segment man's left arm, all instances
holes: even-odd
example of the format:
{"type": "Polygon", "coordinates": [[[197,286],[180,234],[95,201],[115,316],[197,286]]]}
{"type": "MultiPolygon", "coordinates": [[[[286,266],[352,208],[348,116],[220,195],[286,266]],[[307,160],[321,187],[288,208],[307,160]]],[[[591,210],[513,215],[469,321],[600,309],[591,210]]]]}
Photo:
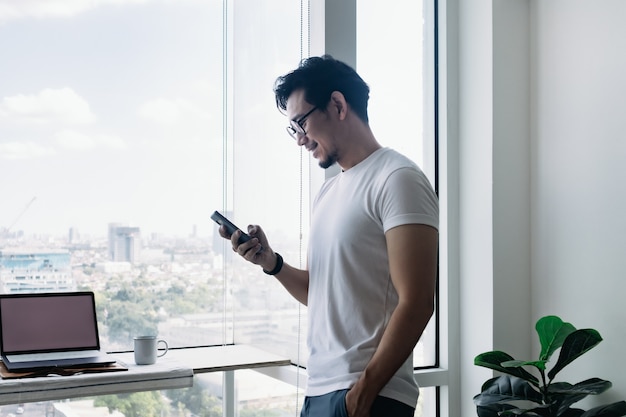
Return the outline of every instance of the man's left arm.
{"type": "Polygon", "coordinates": [[[378,394],[409,356],[417,343],[433,313],[436,278],[438,242],[438,231],[431,226],[416,224],[407,224],[390,229],[386,234],[386,239],[389,258],[391,279],[399,297],[398,305],[391,317],[378,348],[360,378],[346,395],[346,406],[350,417],[368,416],[372,404],[378,394]]]}

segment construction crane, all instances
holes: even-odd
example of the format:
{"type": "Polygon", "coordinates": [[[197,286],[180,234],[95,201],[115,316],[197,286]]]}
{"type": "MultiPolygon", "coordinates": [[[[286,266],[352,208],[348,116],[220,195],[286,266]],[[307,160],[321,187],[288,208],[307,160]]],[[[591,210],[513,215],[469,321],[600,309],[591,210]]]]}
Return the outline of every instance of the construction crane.
{"type": "Polygon", "coordinates": [[[9,233],[9,232],[25,213],[36,199],[37,197],[35,196],[29,201],[18,215],[14,220],[4,231],[5,233],[9,233]]]}

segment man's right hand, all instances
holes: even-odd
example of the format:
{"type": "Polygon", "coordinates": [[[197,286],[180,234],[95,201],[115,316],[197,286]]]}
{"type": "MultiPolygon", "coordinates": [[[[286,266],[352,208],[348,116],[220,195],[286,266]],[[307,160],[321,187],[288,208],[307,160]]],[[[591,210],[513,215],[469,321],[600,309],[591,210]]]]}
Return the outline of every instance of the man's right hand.
{"type": "MultiPolygon", "coordinates": [[[[277,258],[274,252],[271,248],[261,227],[257,225],[248,225],[248,234],[253,238],[246,242],[239,244],[238,241],[242,231],[237,230],[230,238],[233,250],[248,261],[254,264],[259,265],[264,269],[271,270],[275,267],[277,258]]],[[[227,233],[221,226],[219,232],[222,237],[228,238],[227,233]]]]}

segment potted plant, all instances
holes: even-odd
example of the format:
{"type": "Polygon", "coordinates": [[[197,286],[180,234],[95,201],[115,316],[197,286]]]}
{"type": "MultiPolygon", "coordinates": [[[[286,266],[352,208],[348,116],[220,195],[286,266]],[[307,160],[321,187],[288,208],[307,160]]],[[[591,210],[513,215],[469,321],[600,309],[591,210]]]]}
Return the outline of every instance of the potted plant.
{"type": "Polygon", "coordinates": [[[547,316],[538,320],[535,327],[539,337],[541,351],[537,361],[524,361],[516,360],[507,353],[500,351],[485,352],[477,356],[474,361],[475,365],[492,369],[505,374],[488,380],[482,386],[481,393],[473,397],[479,417],[514,416],[557,417],[618,417],[626,415],[626,401],[621,401],[591,409],[587,411],[571,406],[589,395],[601,394],[612,386],[611,382],[597,378],[591,378],[573,385],[566,382],[556,382],[555,377],[566,366],[602,341],[600,334],[594,329],[576,329],[572,324],[563,322],[558,316],[547,316]],[[550,358],[560,347],[560,352],[556,364],[547,372],[547,364],[550,358]],[[530,368],[531,373],[524,368],[530,368]]]}

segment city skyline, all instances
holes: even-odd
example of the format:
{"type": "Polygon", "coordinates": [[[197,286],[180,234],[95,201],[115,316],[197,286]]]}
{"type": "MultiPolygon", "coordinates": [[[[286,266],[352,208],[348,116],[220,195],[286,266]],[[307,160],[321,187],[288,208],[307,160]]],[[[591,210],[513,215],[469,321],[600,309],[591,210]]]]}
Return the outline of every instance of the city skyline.
{"type": "MultiPolygon", "coordinates": [[[[33,238],[44,236],[66,239],[69,243],[95,239],[103,239],[107,238],[110,224],[123,224],[129,227],[135,227],[142,230],[141,226],[117,221],[107,221],[102,230],[95,233],[84,232],[76,227],[70,226],[65,230],[61,230],[58,232],[28,232],[20,228],[17,222],[14,227],[9,229],[5,225],[0,226],[0,239],[15,240],[33,238]]],[[[212,238],[216,233],[216,231],[205,228],[204,233],[200,235],[198,225],[194,224],[190,224],[187,230],[182,230],[181,233],[162,233],[155,231],[146,234],[142,233],[142,238],[149,239],[161,236],[166,237],[189,238],[212,238]]],[[[209,227],[218,227],[211,223],[209,227]]]]}

